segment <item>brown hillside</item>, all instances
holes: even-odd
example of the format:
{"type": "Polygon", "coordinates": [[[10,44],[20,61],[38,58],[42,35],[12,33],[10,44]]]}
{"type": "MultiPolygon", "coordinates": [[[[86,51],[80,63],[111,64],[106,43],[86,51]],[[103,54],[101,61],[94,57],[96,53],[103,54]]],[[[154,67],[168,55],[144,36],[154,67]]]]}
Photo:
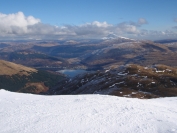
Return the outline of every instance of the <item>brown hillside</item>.
{"type": "Polygon", "coordinates": [[[39,93],[46,92],[50,87],[54,86],[57,82],[63,78],[63,77],[55,73],[47,72],[49,71],[38,70],[28,67],[21,65],[16,64],[11,62],[3,61],[5,60],[0,60],[0,88],[2,88],[6,90],[17,92],[29,93],[33,93],[37,94],[39,93]]]}
{"type": "Polygon", "coordinates": [[[125,97],[142,98],[147,98],[168,97],[177,96],[177,69],[173,67],[168,66],[159,64],[160,65],[154,65],[146,67],[134,64],[129,64],[127,65],[121,66],[118,68],[92,72],[80,75],[70,80],[71,79],[64,81],[58,83],[58,86],[52,89],[49,89],[48,94],[60,94],[58,95],[65,94],[101,94],[121,96],[125,97]]]}
{"type": "Polygon", "coordinates": [[[22,75],[26,75],[26,76],[30,74],[28,73],[32,73],[37,72],[37,70],[32,68],[26,67],[22,65],[16,64],[11,62],[3,61],[5,60],[0,60],[0,75],[9,75],[9,76],[17,74],[22,75]]]}

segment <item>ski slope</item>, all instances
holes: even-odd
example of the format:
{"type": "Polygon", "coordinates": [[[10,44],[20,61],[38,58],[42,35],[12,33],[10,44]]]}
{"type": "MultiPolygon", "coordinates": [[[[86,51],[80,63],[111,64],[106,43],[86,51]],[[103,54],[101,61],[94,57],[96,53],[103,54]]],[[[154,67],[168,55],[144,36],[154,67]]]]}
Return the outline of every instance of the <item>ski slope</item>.
{"type": "Polygon", "coordinates": [[[168,98],[164,98],[145,100],[110,96],[100,95],[85,95],[51,96],[42,96],[29,94],[25,94],[10,92],[4,90],[0,90],[0,133],[177,133],[177,97],[168,98]]]}

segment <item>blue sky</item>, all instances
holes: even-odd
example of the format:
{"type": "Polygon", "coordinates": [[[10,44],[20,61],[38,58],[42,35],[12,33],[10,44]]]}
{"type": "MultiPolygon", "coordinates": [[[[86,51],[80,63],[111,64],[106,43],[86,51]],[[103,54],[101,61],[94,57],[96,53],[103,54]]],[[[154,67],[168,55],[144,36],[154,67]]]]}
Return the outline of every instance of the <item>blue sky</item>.
{"type": "Polygon", "coordinates": [[[7,38],[22,38],[26,39],[33,38],[40,39],[48,37],[52,39],[77,38],[81,37],[84,38],[102,37],[112,33],[123,36],[140,39],[151,39],[151,40],[172,38],[171,39],[177,38],[177,0],[0,0],[0,11],[1,15],[0,20],[0,39],[7,38]],[[28,24],[27,19],[30,16],[32,16],[34,20],[28,24]],[[22,23],[19,21],[23,21],[21,28],[17,23],[22,23]],[[10,16],[10,13],[14,15],[13,20],[10,16]],[[24,16],[20,19],[18,16],[24,16]],[[45,31],[41,31],[46,27],[45,31]],[[33,30],[37,28],[37,31],[33,30]],[[23,14],[20,15],[19,12],[23,14]],[[50,34],[50,37],[47,35],[50,34]],[[52,37],[51,32],[53,35],[52,37]]]}

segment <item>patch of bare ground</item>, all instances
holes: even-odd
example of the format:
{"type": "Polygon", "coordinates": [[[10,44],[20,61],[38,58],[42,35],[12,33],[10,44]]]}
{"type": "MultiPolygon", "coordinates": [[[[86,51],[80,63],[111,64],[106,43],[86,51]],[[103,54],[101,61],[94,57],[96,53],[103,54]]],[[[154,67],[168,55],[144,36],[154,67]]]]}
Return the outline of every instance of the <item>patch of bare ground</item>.
{"type": "Polygon", "coordinates": [[[99,60],[95,60],[90,63],[90,65],[100,65],[114,62],[114,59],[97,59],[99,60]]]}
{"type": "Polygon", "coordinates": [[[176,63],[177,58],[177,54],[172,52],[165,52],[161,53],[163,52],[159,52],[153,51],[155,52],[150,52],[143,55],[144,60],[141,62],[140,63],[141,65],[145,64],[143,65],[158,64],[164,64],[173,66],[177,66],[177,61],[176,63]]]}
{"type": "Polygon", "coordinates": [[[143,92],[127,88],[122,88],[121,90],[112,92],[110,95],[118,96],[123,97],[137,98],[142,99],[156,98],[160,97],[159,96],[151,94],[152,93],[143,92]]]}
{"type": "Polygon", "coordinates": [[[77,63],[81,61],[80,59],[76,58],[71,58],[67,59],[68,63],[71,64],[77,63]]]}
{"type": "Polygon", "coordinates": [[[35,83],[27,83],[24,88],[23,87],[20,91],[19,89],[19,92],[27,93],[31,93],[38,94],[42,92],[46,92],[49,88],[45,86],[43,82],[37,82],[35,83]]]}

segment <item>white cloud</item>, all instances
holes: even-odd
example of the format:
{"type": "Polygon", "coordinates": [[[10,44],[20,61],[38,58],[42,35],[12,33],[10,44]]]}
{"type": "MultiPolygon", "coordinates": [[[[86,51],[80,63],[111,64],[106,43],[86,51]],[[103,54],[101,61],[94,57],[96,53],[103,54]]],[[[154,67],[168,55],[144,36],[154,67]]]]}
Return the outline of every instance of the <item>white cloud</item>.
{"type": "Polygon", "coordinates": [[[0,20],[1,18],[0,27],[1,28],[0,35],[3,36],[13,37],[18,36],[18,37],[23,36],[28,36],[28,38],[31,38],[35,36],[39,36],[43,37],[49,35],[48,37],[52,35],[54,36],[58,36],[67,37],[67,36],[71,37],[75,37],[79,38],[80,37],[91,38],[95,37],[95,38],[109,34],[111,32],[119,34],[127,33],[128,34],[132,34],[137,32],[137,28],[136,26],[129,23],[123,23],[116,25],[109,24],[106,22],[101,22],[95,21],[90,23],[86,23],[78,26],[72,25],[67,25],[59,27],[57,26],[53,26],[48,24],[44,24],[38,19],[31,16],[26,17],[22,12],[17,12],[19,13],[11,14],[0,14],[0,20]]]}
{"type": "Polygon", "coordinates": [[[147,24],[148,23],[146,19],[142,18],[141,17],[138,21],[138,24],[142,25],[143,24],[147,24]]]}
{"type": "Polygon", "coordinates": [[[113,25],[106,23],[108,22],[103,22],[93,21],[95,22],[83,24],[78,26],[73,26],[69,25],[65,26],[70,32],[75,33],[76,36],[83,36],[87,37],[92,36],[98,35],[96,36],[103,35],[108,34],[108,33],[113,26],[113,25]]]}
{"type": "Polygon", "coordinates": [[[8,15],[0,13],[0,30],[1,28],[0,33],[1,35],[8,34],[21,34],[26,33],[28,32],[28,28],[27,28],[28,26],[36,24],[40,22],[40,19],[37,19],[32,16],[25,17],[25,15],[21,12],[17,12],[19,13],[12,14],[8,14],[8,15]]]}
{"type": "MultiPolygon", "coordinates": [[[[113,25],[106,22],[102,22],[96,21],[79,25],[68,25],[58,26],[47,24],[42,23],[39,18],[35,18],[32,16],[25,16],[22,11],[17,13],[11,14],[6,14],[0,13],[0,39],[27,39],[31,38],[36,39],[55,39],[76,38],[101,38],[111,33],[116,34],[122,36],[135,38],[139,39],[143,38],[148,39],[162,38],[169,37],[176,37],[177,33],[169,31],[150,31],[145,29],[143,30],[141,29],[143,25],[148,23],[146,19],[142,18],[141,18],[136,22],[126,22],[118,23],[117,25],[113,25]]],[[[176,28],[175,26],[174,29],[176,28]]]]}
{"type": "MultiPolygon", "coordinates": [[[[138,33],[138,30],[136,26],[129,23],[122,23],[118,24],[116,28],[119,34],[119,31],[121,33],[134,34],[138,33]]],[[[115,32],[116,32],[116,31],[115,30],[115,32]]]]}
{"type": "Polygon", "coordinates": [[[87,23],[81,26],[89,26],[102,27],[106,28],[110,26],[113,26],[111,25],[106,22],[101,22],[95,21],[91,23],[87,23]]]}
{"type": "Polygon", "coordinates": [[[16,38],[18,39],[23,38],[21,39],[30,38],[44,38],[48,37],[53,38],[52,35],[55,37],[55,35],[73,35],[76,33],[71,33],[71,31],[70,30],[66,28],[53,26],[48,24],[44,24],[37,18],[32,17],[34,16],[25,16],[22,11],[17,13],[11,14],[6,14],[0,13],[0,39],[4,39],[8,38],[8,39],[12,38],[16,38]]]}
{"type": "Polygon", "coordinates": [[[25,17],[23,13],[24,12],[17,12],[19,13],[12,14],[8,14],[8,15],[0,13],[0,17],[1,21],[0,20],[1,25],[4,24],[2,25],[9,26],[14,26],[23,27],[29,25],[33,25],[40,22],[40,20],[35,18],[32,16],[25,17]]]}
{"type": "Polygon", "coordinates": [[[168,30],[162,31],[147,30],[143,29],[142,31],[141,29],[137,37],[137,38],[146,39],[156,40],[163,39],[172,39],[177,38],[177,33],[176,33],[173,31],[168,30]]]}

